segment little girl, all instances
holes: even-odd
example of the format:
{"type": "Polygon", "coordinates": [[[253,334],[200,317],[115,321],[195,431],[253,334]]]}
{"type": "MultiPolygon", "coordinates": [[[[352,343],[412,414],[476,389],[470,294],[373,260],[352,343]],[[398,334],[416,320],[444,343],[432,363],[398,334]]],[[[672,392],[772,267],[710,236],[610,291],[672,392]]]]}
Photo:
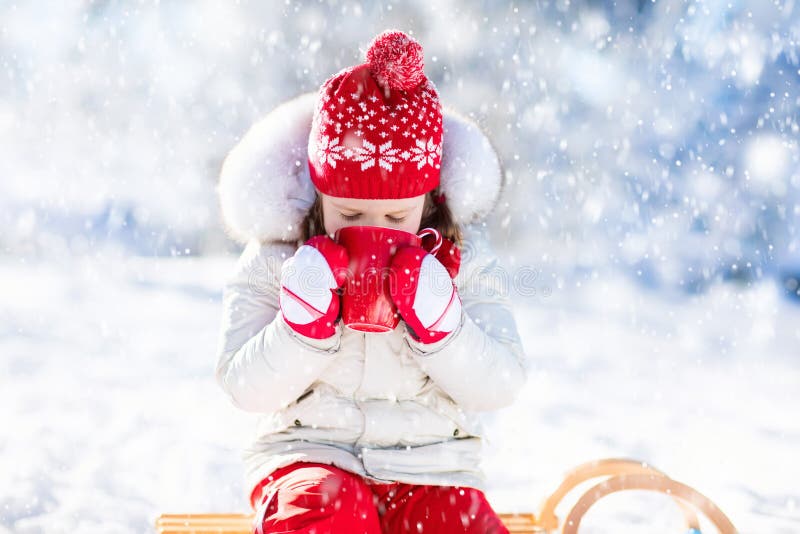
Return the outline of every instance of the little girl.
{"type": "Polygon", "coordinates": [[[423,74],[422,46],[400,31],[386,31],[371,42],[366,63],[339,71],[317,92],[282,105],[253,127],[224,161],[219,188],[223,216],[229,233],[247,245],[224,291],[224,308],[216,374],[217,382],[239,409],[261,413],[255,441],[245,451],[248,490],[257,533],[508,533],[483,493],[484,477],[480,469],[482,434],[478,413],[510,405],[526,379],[526,362],[507,295],[498,289],[498,264],[486,238],[483,218],[492,208],[500,192],[501,176],[496,154],[476,125],[448,111],[444,116],[435,87],[423,74]],[[436,228],[445,239],[434,255],[426,237],[421,247],[401,247],[392,258],[392,298],[402,319],[397,328],[383,334],[353,330],[341,324],[341,296],[349,253],[332,239],[337,229],[352,225],[384,226],[416,233],[423,228],[436,228]]]}

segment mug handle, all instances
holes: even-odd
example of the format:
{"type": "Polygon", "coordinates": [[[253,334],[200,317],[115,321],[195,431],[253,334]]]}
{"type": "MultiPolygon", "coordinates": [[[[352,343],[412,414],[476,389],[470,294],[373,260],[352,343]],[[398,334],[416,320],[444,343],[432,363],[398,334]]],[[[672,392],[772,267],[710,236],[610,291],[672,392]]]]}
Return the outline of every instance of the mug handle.
{"type": "Polygon", "coordinates": [[[435,245],[434,245],[429,253],[435,256],[442,244],[443,240],[440,232],[434,228],[428,227],[420,231],[417,235],[421,238],[427,235],[434,235],[436,239],[435,245]]]}

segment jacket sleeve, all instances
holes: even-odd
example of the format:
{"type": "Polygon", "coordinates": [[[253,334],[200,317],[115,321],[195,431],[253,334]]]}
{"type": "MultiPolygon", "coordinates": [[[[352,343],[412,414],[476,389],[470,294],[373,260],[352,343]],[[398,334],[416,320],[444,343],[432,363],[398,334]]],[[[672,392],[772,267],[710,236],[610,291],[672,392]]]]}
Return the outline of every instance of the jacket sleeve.
{"type": "Polygon", "coordinates": [[[460,325],[448,336],[434,343],[426,344],[415,341],[406,328],[405,339],[420,366],[436,384],[465,409],[475,411],[491,410],[510,405],[526,381],[529,365],[518,333],[509,298],[510,276],[499,264],[485,237],[485,230],[481,228],[469,228],[470,239],[465,241],[462,251],[462,268],[455,280],[462,302],[462,313],[460,325]]]}
{"type": "Polygon", "coordinates": [[[301,335],[290,328],[283,319],[279,306],[280,270],[283,261],[294,254],[295,246],[290,243],[261,243],[252,240],[242,253],[231,276],[226,281],[222,297],[223,311],[217,354],[216,380],[237,407],[250,412],[273,412],[285,407],[302,394],[332,362],[339,347],[342,327],[340,322],[333,336],[319,340],[301,335]]]}

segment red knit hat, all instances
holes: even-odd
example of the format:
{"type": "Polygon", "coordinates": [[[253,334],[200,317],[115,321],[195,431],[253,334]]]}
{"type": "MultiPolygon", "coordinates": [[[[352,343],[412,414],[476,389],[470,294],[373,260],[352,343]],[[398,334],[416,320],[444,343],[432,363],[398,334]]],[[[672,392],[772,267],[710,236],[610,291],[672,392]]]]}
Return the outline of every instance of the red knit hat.
{"type": "Polygon", "coordinates": [[[308,157],[311,179],[318,190],[330,196],[367,199],[408,198],[426,193],[439,185],[442,144],[442,112],[437,91],[423,71],[423,54],[421,45],[403,32],[388,30],[377,36],[367,50],[366,63],[344,69],[323,83],[318,93],[308,145],[308,157]]]}

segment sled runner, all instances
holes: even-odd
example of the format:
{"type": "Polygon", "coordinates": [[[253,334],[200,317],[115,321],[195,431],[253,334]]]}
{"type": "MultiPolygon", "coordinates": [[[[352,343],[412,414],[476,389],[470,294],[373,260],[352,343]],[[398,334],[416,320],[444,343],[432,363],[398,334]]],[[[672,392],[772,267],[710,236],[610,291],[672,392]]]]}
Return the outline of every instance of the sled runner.
{"type": "MultiPolygon", "coordinates": [[[[714,526],[720,534],[735,534],[736,529],[726,515],[709,499],[691,487],[668,477],[658,470],[642,462],[626,459],[603,459],[582,464],[568,473],[558,487],[544,501],[537,514],[529,513],[514,514],[508,513],[499,514],[503,522],[512,534],[577,534],[582,519],[586,513],[596,502],[613,493],[629,490],[643,490],[664,493],[673,499],[682,512],[686,528],[683,532],[690,534],[701,534],[698,512],[702,513],[714,526]],[[576,487],[591,481],[597,482],[580,496],[561,522],[555,513],[556,508],[576,487]]],[[[156,521],[156,531],[160,534],[211,534],[253,534],[254,514],[189,514],[162,514],[156,521]]]]}

